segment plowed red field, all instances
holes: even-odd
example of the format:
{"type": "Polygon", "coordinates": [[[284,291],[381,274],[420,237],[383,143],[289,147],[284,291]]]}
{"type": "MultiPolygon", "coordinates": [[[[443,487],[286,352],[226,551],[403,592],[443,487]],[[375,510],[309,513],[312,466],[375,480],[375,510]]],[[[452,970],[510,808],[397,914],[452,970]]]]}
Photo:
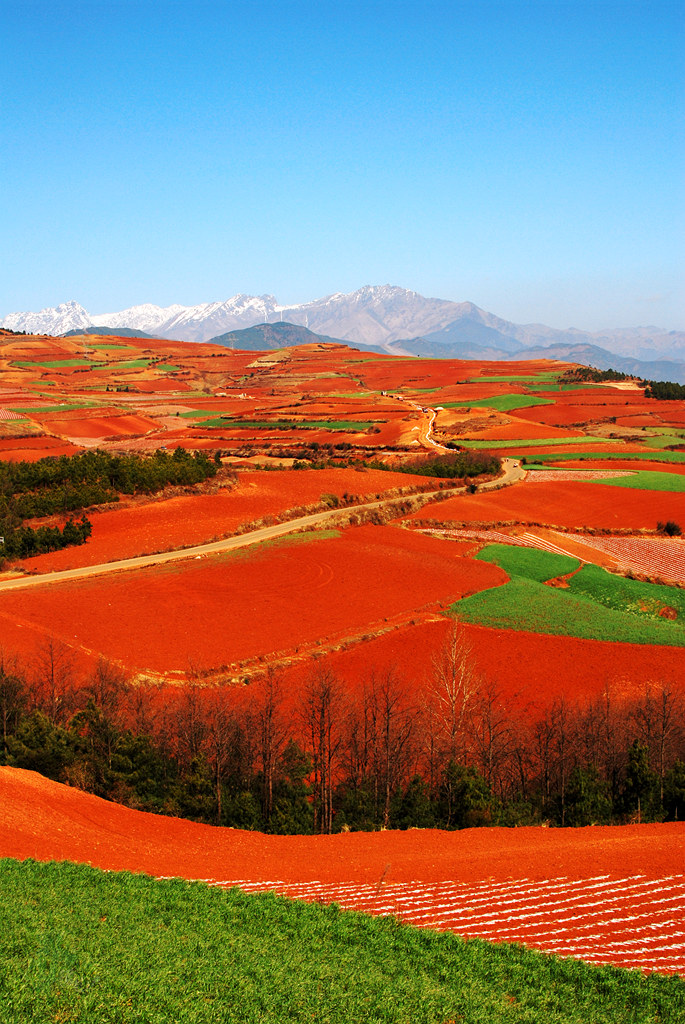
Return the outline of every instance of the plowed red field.
{"type": "Polygon", "coordinates": [[[50,429],[72,438],[103,438],[113,436],[125,436],[137,434],[143,434],[157,428],[157,423],[153,420],[144,417],[132,415],[118,416],[62,419],[50,421],[50,429]]]}
{"type": "Polygon", "coordinates": [[[230,534],[242,525],[300,507],[319,503],[324,494],[333,494],[341,498],[345,493],[367,496],[371,501],[396,488],[426,483],[426,478],[405,474],[377,471],[359,472],[349,469],[327,469],[318,471],[260,471],[241,473],[236,489],[219,491],[215,494],[182,496],[161,501],[89,513],[93,527],[92,536],[84,546],[73,547],[23,560],[22,565],[30,571],[51,571],[101,563],[118,559],[197,544],[230,534]]]}
{"type": "Polygon", "coordinates": [[[516,522],[566,527],[612,529],[655,529],[658,521],[674,520],[680,522],[685,520],[685,494],[620,488],[586,482],[550,482],[531,485],[524,483],[486,494],[457,496],[440,503],[428,505],[407,518],[412,519],[430,519],[440,522],[516,522]]]}
{"type": "MultiPolygon", "coordinates": [[[[682,649],[648,645],[626,644],[494,629],[467,623],[464,627],[472,648],[476,667],[485,684],[495,687],[512,718],[528,715],[534,718],[557,698],[583,703],[597,697],[607,684],[616,698],[639,696],[648,682],[666,682],[685,691],[682,669],[682,649]]],[[[326,655],[326,665],[345,682],[352,693],[375,671],[379,674],[390,668],[414,693],[430,680],[434,655],[447,643],[451,621],[436,615],[433,620],[408,624],[345,650],[326,655]]],[[[291,668],[288,677],[293,692],[311,671],[311,662],[291,668]]]]}
{"type": "Polygon", "coordinates": [[[50,635],[73,647],[82,647],[133,669],[165,672],[215,668],[229,663],[363,631],[386,618],[442,603],[446,605],[462,596],[505,581],[507,576],[498,567],[462,557],[458,547],[396,527],[364,527],[345,531],[340,537],[256,547],[227,555],[96,578],[78,583],[47,584],[39,588],[0,595],[0,615],[5,621],[2,639],[8,650],[24,650],[26,643],[50,635]]]}
{"type": "Polygon", "coordinates": [[[534,947],[591,960],[664,971],[685,970],[682,903],[685,886],[685,827],[683,823],[578,829],[486,828],[449,833],[432,830],[285,837],[218,828],[134,811],[47,780],[32,772],[0,767],[0,856],[84,862],[103,869],[145,871],[155,875],[205,879],[215,884],[237,883],[248,890],[274,888],[296,898],[331,900],[372,913],[395,913],[412,923],[502,941],[523,941],[534,947]]]}

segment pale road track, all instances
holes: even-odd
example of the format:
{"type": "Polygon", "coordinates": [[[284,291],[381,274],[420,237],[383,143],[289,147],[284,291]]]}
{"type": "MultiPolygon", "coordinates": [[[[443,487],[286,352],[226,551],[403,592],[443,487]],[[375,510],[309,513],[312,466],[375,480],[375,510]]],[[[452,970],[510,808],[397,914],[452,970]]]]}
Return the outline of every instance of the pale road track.
{"type": "MultiPolygon", "coordinates": [[[[341,514],[371,511],[406,502],[411,495],[397,498],[383,499],[364,504],[312,514],[296,519],[216,541],[177,550],[139,556],[100,564],[0,581],[0,593],[37,586],[77,580],[118,572],[141,568],[229,551],[260,543],[311,527],[317,527],[340,518],[341,514]]],[[[495,489],[513,484],[524,478],[526,474],[518,461],[511,459],[502,459],[504,473],[494,480],[480,485],[479,491],[495,489]]],[[[452,495],[463,493],[466,489],[462,487],[449,490],[438,490],[427,493],[452,495]]]]}

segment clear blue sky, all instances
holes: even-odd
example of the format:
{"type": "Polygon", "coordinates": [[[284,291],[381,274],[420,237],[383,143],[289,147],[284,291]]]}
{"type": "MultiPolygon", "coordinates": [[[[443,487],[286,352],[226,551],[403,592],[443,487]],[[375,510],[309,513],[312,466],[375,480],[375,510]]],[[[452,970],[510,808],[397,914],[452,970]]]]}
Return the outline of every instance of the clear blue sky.
{"type": "Polygon", "coordinates": [[[685,330],[683,3],[635,0],[578,2],[436,2],[412,0],[261,0],[214,3],[141,0],[3,0],[0,25],[3,65],[0,93],[0,227],[4,265],[0,280],[0,316],[75,299],[97,314],[144,302],[188,304],[226,298],[236,293],[273,293],[283,302],[299,302],[369,284],[392,283],[445,299],[468,300],[511,320],[587,328],[649,324],[685,330]]]}

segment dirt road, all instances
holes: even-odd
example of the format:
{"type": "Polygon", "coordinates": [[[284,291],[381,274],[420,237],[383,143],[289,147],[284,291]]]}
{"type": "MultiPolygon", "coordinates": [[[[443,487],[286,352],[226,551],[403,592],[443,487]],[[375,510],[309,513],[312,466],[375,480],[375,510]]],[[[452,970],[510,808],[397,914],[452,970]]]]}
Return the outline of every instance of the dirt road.
{"type": "MultiPolygon", "coordinates": [[[[150,566],[183,559],[196,558],[253,545],[308,528],[321,527],[339,520],[342,512],[358,513],[390,508],[394,505],[402,506],[408,499],[404,497],[380,500],[343,509],[328,510],[259,529],[241,535],[182,549],[134,557],[100,564],[0,581],[0,593],[12,590],[86,578],[105,574],[150,566]]],[[[526,476],[517,460],[502,459],[504,473],[494,480],[481,485],[480,490],[487,490],[512,484],[526,476]]],[[[453,496],[464,492],[466,488],[461,487],[448,490],[437,490],[427,493],[453,496]]]]}

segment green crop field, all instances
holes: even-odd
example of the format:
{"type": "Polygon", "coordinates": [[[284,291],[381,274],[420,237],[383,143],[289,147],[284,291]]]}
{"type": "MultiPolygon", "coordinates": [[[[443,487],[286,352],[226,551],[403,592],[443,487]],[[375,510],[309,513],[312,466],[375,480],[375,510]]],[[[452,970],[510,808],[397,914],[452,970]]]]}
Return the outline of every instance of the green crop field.
{"type": "Polygon", "coordinates": [[[165,372],[176,372],[181,371],[182,367],[177,365],[169,364],[155,364],[153,367],[154,370],[165,372]]]}
{"type": "Polygon", "coordinates": [[[685,1016],[685,983],[677,977],[649,976],[616,968],[598,968],[504,944],[493,945],[402,925],[392,918],[376,918],[265,894],[251,895],[178,880],[156,880],[144,875],[102,872],[79,864],[0,861],[0,886],[3,896],[3,925],[0,949],[0,1002],[3,1024],[45,1024],[49,1021],[81,1024],[282,1024],[289,1021],[325,1024],[447,1024],[458,1020],[473,1024],[652,1024],[675,1024],[685,1016]]]}
{"type": "Polygon", "coordinates": [[[30,415],[36,415],[44,413],[72,411],[87,408],[91,408],[96,404],[92,402],[85,402],[81,403],[72,403],[58,404],[36,407],[14,408],[13,411],[30,415]]]}
{"type": "Polygon", "coordinates": [[[685,493],[685,475],[674,473],[661,473],[652,471],[638,470],[628,477],[608,478],[594,480],[598,484],[615,487],[644,490],[685,493]]]}
{"type": "MultiPolygon", "coordinates": [[[[448,611],[462,620],[500,629],[509,629],[608,641],[676,646],[685,646],[685,625],[681,619],[679,608],[685,610],[683,592],[676,588],[639,583],[632,589],[631,582],[596,567],[585,566],[569,580],[568,590],[551,587],[539,580],[547,571],[546,553],[540,551],[537,558],[532,558],[526,549],[501,545],[489,545],[479,553],[479,558],[499,564],[510,577],[510,582],[471,596],[453,604],[448,611]],[[664,606],[673,608],[679,613],[676,620],[660,618],[657,611],[664,606]]],[[[575,559],[569,558],[562,573],[571,572],[577,563],[575,559]]]]}
{"type": "Polygon", "coordinates": [[[26,369],[37,368],[53,369],[77,367],[86,367],[90,368],[101,367],[108,364],[97,363],[87,359],[79,358],[73,358],[71,359],[42,361],[16,361],[11,365],[26,369]]]}
{"type": "Polygon", "coordinates": [[[243,429],[250,430],[309,430],[361,432],[367,430],[376,425],[376,421],[357,421],[339,420],[305,421],[283,420],[264,421],[256,420],[233,420],[226,418],[211,418],[196,425],[201,428],[243,429]]]}
{"type": "Polygon", "coordinates": [[[596,386],[585,384],[558,384],[534,384],[527,386],[527,390],[533,392],[564,392],[589,390],[596,386]]]}
{"type": "Polygon", "coordinates": [[[599,443],[603,444],[608,443],[621,444],[620,440],[584,435],[574,437],[559,437],[532,439],[512,439],[500,440],[494,439],[480,440],[463,440],[459,439],[458,443],[464,447],[478,449],[486,448],[493,449],[510,449],[587,444],[599,443]]]}
{"type": "Polygon", "coordinates": [[[485,376],[470,378],[467,383],[502,383],[517,382],[546,383],[557,382],[560,373],[558,372],[547,372],[538,374],[526,375],[501,375],[485,376]]]}
{"type": "Polygon", "coordinates": [[[669,608],[677,614],[678,625],[685,623],[685,590],[673,586],[654,584],[614,575],[595,565],[587,564],[574,576],[569,580],[569,589],[573,595],[586,597],[606,607],[637,615],[640,619],[646,617],[664,622],[660,615],[664,608],[669,608]]]}
{"type": "Polygon", "coordinates": [[[554,404],[552,400],[524,394],[505,394],[490,398],[464,402],[449,402],[443,403],[443,408],[449,409],[464,408],[492,408],[502,412],[512,411],[516,409],[542,405],[554,404]]]}
{"type": "Polygon", "coordinates": [[[502,544],[490,544],[478,553],[477,558],[500,566],[510,576],[515,575],[540,582],[573,572],[580,565],[579,560],[569,556],[552,553],[535,548],[528,548],[502,544]]]}
{"type": "Polygon", "coordinates": [[[88,345],[88,348],[98,350],[102,349],[105,350],[111,349],[122,350],[132,350],[136,347],[120,343],[97,343],[88,345]]]}
{"type": "Polygon", "coordinates": [[[150,365],[150,360],[146,358],[142,358],[138,359],[134,359],[118,363],[107,364],[107,368],[114,372],[118,372],[119,370],[130,369],[137,369],[146,368],[150,365]]]}
{"type": "Polygon", "coordinates": [[[646,435],[641,438],[641,442],[648,448],[662,449],[685,444],[685,439],[682,434],[673,432],[661,433],[654,435],[646,435]]]}
{"type": "MultiPolygon", "coordinates": [[[[625,471],[630,472],[631,476],[610,478],[595,478],[591,476],[592,470],[581,470],[577,472],[588,472],[587,480],[579,480],[578,482],[586,482],[605,486],[620,487],[634,489],[678,493],[685,493],[685,475],[674,473],[662,473],[627,467],[625,471]]],[[[527,463],[525,468],[529,471],[542,470],[553,472],[556,468],[559,472],[563,472],[562,467],[546,466],[540,464],[527,463]]]]}
{"type": "Polygon", "coordinates": [[[685,452],[667,452],[663,451],[645,452],[602,452],[592,453],[588,452],[568,453],[550,453],[538,454],[534,456],[536,463],[541,463],[572,460],[587,461],[618,460],[627,461],[644,461],[674,463],[685,463],[685,452]]]}

